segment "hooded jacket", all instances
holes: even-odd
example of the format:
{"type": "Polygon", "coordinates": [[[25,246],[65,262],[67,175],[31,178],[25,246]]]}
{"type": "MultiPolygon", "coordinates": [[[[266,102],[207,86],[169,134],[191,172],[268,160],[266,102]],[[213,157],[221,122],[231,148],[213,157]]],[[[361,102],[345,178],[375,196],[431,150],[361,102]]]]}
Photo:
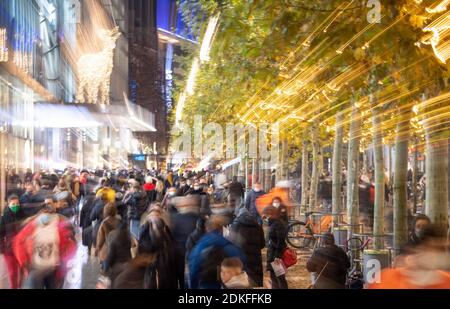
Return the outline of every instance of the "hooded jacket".
{"type": "Polygon", "coordinates": [[[237,217],[232,223],[230,229],[230,240],[241,249],[247,260],[248,267],[247,268],[247,273],[252,282],[255,286],[263,286],[263,270],[261,250],[265,247],[265,243],[264,232],[261,226],[257,222],[255,218],[250,214],[246,208],[241,208],[237,217]]]}
{"type": "Polygon", "coordinates": [[[246,261],[245,257],[240,249],[222,236],[221,231],[213,231],[204,235],[192,251],[188,259],[189,267],[189,281],[191,289],[207,288],[214,289],[220,289],[221,285],[218,272],[218,267],[225,257],[238,257],[246,266],[246,261]]]}

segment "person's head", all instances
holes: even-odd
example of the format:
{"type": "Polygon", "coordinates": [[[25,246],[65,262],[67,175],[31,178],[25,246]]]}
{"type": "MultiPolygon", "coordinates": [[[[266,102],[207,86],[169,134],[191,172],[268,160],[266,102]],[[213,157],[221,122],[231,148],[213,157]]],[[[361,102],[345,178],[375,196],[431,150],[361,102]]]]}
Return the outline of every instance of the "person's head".
{"type": "Polygon", "coordinates": [[[329,233],[325,233],[323,236],[323,241],[324,245],[326,245],[330,246],[335,244],[335,239],[333,235],[334,234],[329,233]]]}
{"type": "Polygon", "coordinates": [[[148,218],[155,218],[153,217],[161,218],[163,214],[163,209],[158,205],[152,205],[148,214],[148,218]]]}
{"type": "Polygon", "coordinates": [[[222,283],[226,283],[234,277],[240,275],[243,271],[243,264],[239,258],[235,257],[230,257],[232,258],[225,258],[221,264],[221,270],[220,274],[222,283]]]}
{"type": "Polygon", "coordinates": [[[89,174],[87,170],[82,170],[80,174],[80,177],[83,178],[87,178],[89,174]]]}
{"type": "Polygon", "coordinates": [[[110,178],[106,178],[103,183],[103,187],[109,188],[112,187],[112,182],[110,178]]]}
{"type": "Polygon", "coordinates": [[[186,179],[182,178],[181,177],[180,183],[180,187],[182,187],[186,185],[186,179]]]}
{"type": "Polygon", "coordinates": [[[134,183],[132,184],[131,185],[130,190],[133,192],[139,192],[141,189],[141,185],[140,187],[139,183],[134,183]]]}
{"type": "Polygon", "coordinates": [[[207,188],[207,193],[211,195],[214,193],[214,188],[212,185],[207,188]]]}
{"type": "Polygon", "coordinates": [[[54,196],[49,196],[51,197],[46,197],[44,201],[44,209],[49,212],[56,212],[56,210],[58,207],[58,201],[56,197],[54,196]]]}
{"type": "Polygon", "coordinates": [[[66,188],[66,182],[64,177],[61,177],[58,182],[58,187],[64,188],[65,186],[66,188]]]}
{"type": "Polygon", "coordinates": [[[232,179],[233,182],[237,182],[238,181],[238,177],[237,176],[233,176],[232,179]]]}
{"type": "Polygon", "coordinates": [[[203,187],[201,185],[197,180],[194,184],[193,189],[197,191],[201,189],[203,187]]]}
{"type": "Polygon", "coordinates": [[[159,251],[164,249],[168,246],[172,246],[172,238],[168,227],[165,223],[163,219],[159,217],[153,217],[142,225],[140,232],[139,238],[138,249],[139,254],[153,254],[159,251]]]}
{"type": "Polygon", "coordinates": [[[280,198],[279,197],[275,197],[272,201],[272,206],[276,208],[279,208],[282,204],[282,202],[280,198]]]}
{"type": "Polygon", "coordinates": [[[223,216],[219,215],[214,215],[209,218],[205,225],[206,232],[211,232],[215,231],[222,232],[222,230],[226,222],[226,220],[223,216]]]}
{"type": "Polygon", "coordinates": [[[186,184],[189,186],[193,185],[192,184],[192,180],[191,179],[187,179],[186,184]]]}
{"type": "Polygon", "coordinates": [[[264,208],[262,214],[262,218],[265,223],[268,224],[269,220],[271,220],[278,219],[280,215],[279,210],[273,206],[271,205],[264,208]]]}
{"type": "Polygon", "coordinates": [[[110,203],[106,204],[103,210],[103,214],[104,218],[109,217],[115,217],[117,213],[117,209],[113,203],[110,203]]]}
{"type": "Polygon", "coordinates": [[[170,187],[168,190],[168,195],[169,197],[173,197],[176,196],[177,189],[175,188],[177,187],[170,187]]]}
{"type": "Polygon", "coordinates": [[[200,184],[206,184],[206,179],[202,177],[199,181],[200,184]]]}
{"type": "Polygon", "coordinates": [[[431,221],[428,216],[421,214],[420,214],[415,217],[413,225],[413,231],[416,237],[420,239],[423,238],[424,234],[424,233],[429,226],[431,226],[431,221]]]}
{"type": "Polygon", "coordinates": [[[18,196],[16,195],[10,195],[7,200],[9,209],[14,213],[17,213],[20,209],[20,200],[18,196]]]}
{"type": "Polygon", "coordinates": [[[260,192],[262,189],[261,183],[259,182],[255,182],[253,185],[253,190],[256,192],[260,192]]]}

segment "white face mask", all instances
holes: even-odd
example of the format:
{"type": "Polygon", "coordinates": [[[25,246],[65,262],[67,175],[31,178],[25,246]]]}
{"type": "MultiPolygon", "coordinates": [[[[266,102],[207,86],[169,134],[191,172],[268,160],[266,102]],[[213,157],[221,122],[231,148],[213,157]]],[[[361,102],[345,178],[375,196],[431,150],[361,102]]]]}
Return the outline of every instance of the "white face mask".
{"type": "Polygon", "coordinates": [[[273,205],[275,208],[279,208],[281,204],[278,202],[274,202],[273,205]]]}
{"type": "Polygon", "coordinates": [[[260,192],[261,190],[261,188],[254,188],[253,190],[256,192],[260,192]]]}
{"type": "Polygon", "coordinates": [[[198,186],[194,186],[194,190],[199,190],[201,188],[198,186]]]}

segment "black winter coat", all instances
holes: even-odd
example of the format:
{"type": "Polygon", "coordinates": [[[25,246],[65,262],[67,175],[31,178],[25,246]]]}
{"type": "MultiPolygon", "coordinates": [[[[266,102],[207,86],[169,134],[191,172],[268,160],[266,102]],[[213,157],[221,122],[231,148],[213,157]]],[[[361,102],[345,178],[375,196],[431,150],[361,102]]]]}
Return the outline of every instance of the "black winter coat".
{"type": "Polygon", "coordinates": [[[271,270],[272,268],[270,264],[277,258],[281,259],[285,250],[287,246],[286,242],[287,230],[287,226],[282,220],[278,219],[270,219],[269,222],[268,243],[267,258],[267,270],[271,270]]]}
{"type": "Polygon", "coordinates": [[[200,217],[197,213],[174,213],[171,217],[171,228],[172,234],[175,244],[175,248],[178,254],[184,256],[186,251],[186,243],[189,236],[193,233],[196,228],[197,222],[200,217]]]}
{"type": "Polygon", "coordinates": [[[91,213],[94,206],[95,196],[94,194],[89,194],[89,195],[85,197],[80,213],[80,222],[79,224],[82,229],[82,245],[90,247],[93,241],[92,236],[92,226],[91,213]]]}
{"type": "Polygon", "coordinates": [[[99,228],[100,228],[103,219],[103,210],[105,205],[103,201],[99,198],[94,199],[94,205],[92,209],[90,214],[90,218],[91,222],[96,221],[96,222],[93,228],[92,241],[92,242],[95,246],[99,228]]]}
{"type": "Polygon", "coordinates": [[[146,211],[147,205],[147,197],[145,192],[136,192],[129,194],[124,197],[123,204],[127,206],[128,208],[128,219],[139,220],[141,219],[142,214],[146,211]]]}
{"type": "Polygon", "coordinates": [[[17,214],[12,212],[9,207],[6,207],[4,211],[3,215],[0,219],[0,253],[12,253],[12,242],[14,237],[20,232],[21,226],[20,227],[21,222],[24,218],[24,215],[21,209],[17,214]]]}
{"type": "Polygon", "coordinates": [[[349,258],[343,249],[335,245],[327,245],[329,246],[320,247],[316,249],[311,257],[308,261],[306,266],[308,271],[311,272],[321,273],[314,286],[316,289],[328,289],[345,288],[347,271],[350,266],[349,258]]]}
{"type": "Polygon", "coordinates": [[[254,282],[255,286],[263,286],[263,270],[261,250],[265,247],[265,243],[264,232],[261,226],[257,222],[255,218],[247,211],[243,212],[240,212],[237,218],[233,222],[230,227],[230,238],[232,242],[240,248],[246,257],[247,261],[247,267],[246,272],[250,279],[254,282]]]}
{"type": "Polygon", "coordinates": [[[131,259],[131,239],[128,230],[125,228],[118,228],[118,229],[111,231],[109,235],[107,240],[108,244],[108,251],[107,256],[105,260],[105,272],[107,272],[113,281],[117,275],[116,266],[129,262],[131,259]]]}

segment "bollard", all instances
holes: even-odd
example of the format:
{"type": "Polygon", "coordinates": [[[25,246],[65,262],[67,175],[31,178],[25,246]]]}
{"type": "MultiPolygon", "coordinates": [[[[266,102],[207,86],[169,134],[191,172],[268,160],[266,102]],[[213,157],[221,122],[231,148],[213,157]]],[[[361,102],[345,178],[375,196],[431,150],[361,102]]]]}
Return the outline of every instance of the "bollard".
{"type": "Polygon", "coordinates": [[[381,276],[381,271],[382,269],[390,267],[389,262],[390,258],[389,257],[389,250],[363,250],[363,269],[364,281],[366,285],[373,283],[380,283],[382,279],[381,276]]]}

